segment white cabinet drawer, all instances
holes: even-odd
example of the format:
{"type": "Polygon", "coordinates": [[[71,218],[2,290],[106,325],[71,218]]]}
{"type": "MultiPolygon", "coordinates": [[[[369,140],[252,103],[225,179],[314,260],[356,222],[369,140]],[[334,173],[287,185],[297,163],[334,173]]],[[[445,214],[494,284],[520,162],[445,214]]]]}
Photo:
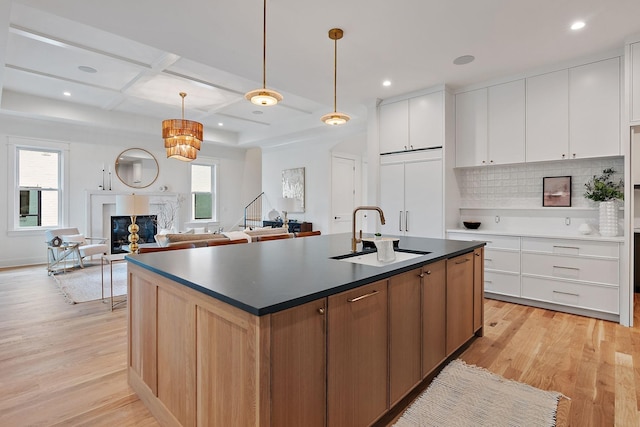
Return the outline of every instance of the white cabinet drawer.
{"type": "Polygon", "coordinates": [[[520,237],[514,236],[502,236],[486,234],[468,233],[463,233],[449,232],[448,237],[453,240],[478,241],[486,242],[486,248],[490,248],[511,249],[520,250],[520,237]]]}
{"type": "Polygon", "coordinates": [[[484,269],[497,270],[516,273],[520,273],[520,251],[508,251],[496,249],[485,249],[484,269]]]}
{"type": "Polygon", "coordinates": [[[527,251],[542,252],[554,254],[572,255],[579,256],[597,256],[619,258],[619,244],[610,242],[587,241],[573,240],[567,240],[540,238],[527,238],[522,238],[522,250],[527,251]]]}
{"type": "Polygon", "coordinates": [[[619,314],[619,297],[617,288],[585,284],[550,279],[522,276],[522,297],[526,298],[569,306],[619,314]]]}
{"type": "Polygon", "coordinates": [[[503,273],[491,271],[485,271],[484,276],[484,292],[520,297],[520,275],[518,274],[503,273]]]}
{"type": "Polygon", "coordinates": [[[522,253],[522,273],[576,280],[609,284],[618,286],[618,276],[619,269],[617,260],[593,258],[584,258],[531,253],[522,253]]]}

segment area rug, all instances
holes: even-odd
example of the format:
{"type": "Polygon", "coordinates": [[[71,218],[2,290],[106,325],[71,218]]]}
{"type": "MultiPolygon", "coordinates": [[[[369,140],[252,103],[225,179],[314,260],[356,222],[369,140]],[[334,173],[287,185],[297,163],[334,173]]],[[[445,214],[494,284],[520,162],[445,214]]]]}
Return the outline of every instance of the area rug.
{"type": "Polygon", "coordinates": [[[393,426],[399,427],[432,426],[495,426],[555,426],[558,401],[564,396],[560,393],[541,390],[529,385],[506,379],[474,365],[469,365],[458,359],[446,366],[430,385],[409,407],[393,426]]]}
{"type": "MultiPolygon", "coordinates": [[[[101,299],[101,267],[98,263],[97,265],[92,265],[53,275],[53,276],[66,300],[72,304],[101,299]]],[[[114,296],[123,295],[127,293],[127,263],[122,262],[113,264],[113,292],[114,296]]],[[[110,297],[110,270],[108,265],[104,265],[104,298],[110,297]]]]}

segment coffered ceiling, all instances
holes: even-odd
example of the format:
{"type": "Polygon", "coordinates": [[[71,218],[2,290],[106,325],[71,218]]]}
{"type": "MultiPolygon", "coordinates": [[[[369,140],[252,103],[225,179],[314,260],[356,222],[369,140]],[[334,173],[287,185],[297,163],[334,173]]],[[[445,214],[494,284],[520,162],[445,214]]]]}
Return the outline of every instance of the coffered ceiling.
{"type": "Polygon", "coordinates": [[[185,117],[205,123],[205,140],[249,146],[274,144],[281,141],[340,132],[344,134],[364,130],[367,111],[378,100],[444,83],[454,88],[623,47],[626,38],[640,34],[640,0],[552,0],[530,1],[488,0],[361,0],[312,2],[296,0],[267,0],[267,86],[284,94],[284,101],[273,108],[256,107],[244,99],[244,93],[262,85],[262,0],[109,0],[16,0],[12,3],[4,63],[2,110],[12,110],[11,102],[4,100],[30,94],[32,100],[44,98],[110,113],[121,113],[161,119],[181,117],[179,91],[188,92],[185,102],[185,117]],[[339,129],[330,128],[320,122],[320,116],[333,110],[333,43],[326,34],[333,26],[344,29],[344,38],[338,42],[338,110],[350,114],[354,119],[339,129]],[[457,56],[474,54],[476,61],[460,67],[451,63],[457,56]],[[587,26],[579,32],[569,30],[570,23],[581,18],[587,26]],[[388,88],[381,85],[386,78],[393,82],[388,88]]]}

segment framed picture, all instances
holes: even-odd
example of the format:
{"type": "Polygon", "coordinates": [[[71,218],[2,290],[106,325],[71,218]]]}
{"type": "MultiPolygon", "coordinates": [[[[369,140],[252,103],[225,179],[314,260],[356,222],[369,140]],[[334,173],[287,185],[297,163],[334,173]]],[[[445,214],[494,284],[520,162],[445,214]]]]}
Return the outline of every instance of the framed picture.
{"type": "Polygon", "coordinates": [[[571,207],[571,176],[562,176],[558,177],[543,177],[543,207],[571,207]]]}
{"type": "Polygon", "coordinates": [[[289,212],[305,212],[305,167],[288,169],[282,171],[282,197],[285,199],[293,199],[295,200],[293,209],[288,209],[289,212]]]}

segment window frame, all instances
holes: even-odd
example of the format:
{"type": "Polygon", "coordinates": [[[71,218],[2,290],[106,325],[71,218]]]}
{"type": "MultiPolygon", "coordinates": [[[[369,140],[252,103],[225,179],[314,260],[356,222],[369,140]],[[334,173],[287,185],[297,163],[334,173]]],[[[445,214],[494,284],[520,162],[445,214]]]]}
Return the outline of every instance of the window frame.
{"type": "Polygon", "coordinates": [[[189,213],[190,223],[195,224],[202,224],[219,223],[219,160],[215,158],[211,158],[200,156],[189,164],[189,213]],[[208,166],[212,168],[211,184],[212,204],[212,219],[195,219],[195,215],[193,203],[192,178],[192,166],[196,165],[201,166],[208,166]]]}
{"type": "Polygon", "coordinates": [[[13,194],[7,196],[7,228],[9,236],[35,235],[42,234],[43,230],[63,227],[68,223],[70,207],[69,192],[69,144],[57,142],[8,137],[7,150],[8,148],[7,167],[9,184],[8,188],[12,188],[13,194]],[[58,213],[58,224],[54,226],[40,226],[20,227],[20,202],[19,171],[19,160],[18,155],[20,150],[31,151],[54,152],[59,153],[59,167],[58,172],[59,176],[58,201],[59,206],[58,213]]]}

